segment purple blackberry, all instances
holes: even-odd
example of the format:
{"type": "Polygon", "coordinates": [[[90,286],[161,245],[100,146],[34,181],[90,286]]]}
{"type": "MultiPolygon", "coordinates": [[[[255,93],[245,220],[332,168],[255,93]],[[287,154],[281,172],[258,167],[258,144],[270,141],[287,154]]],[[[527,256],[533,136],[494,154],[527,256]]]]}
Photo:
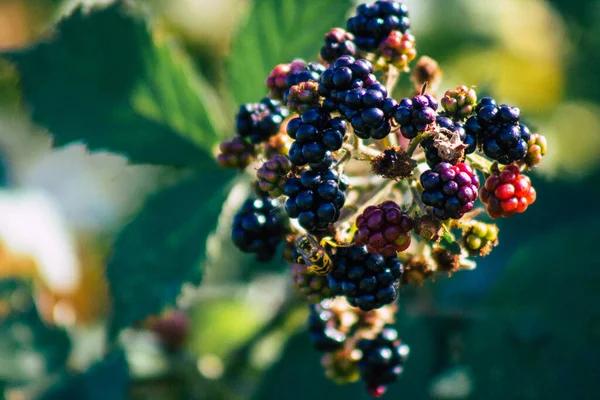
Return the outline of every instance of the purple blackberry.
{"type": "MultiPolygon", "coordinates": [[[[476,138],[472,133],[467,134],[461,122],[453,122],[450,118],[443,116],[436,116],[436,124],[445,130],[457,133],[461,143],[466,146],[460,154],[469,154],[475,152],[477,143],[476,138]]],[[[433,137],[427,137],[420,143],[425,152],[427,163],[432,169],[439,163],[446,161],[454,164],[462,160],[460,156],[453,159],[442,159],[439,154],[439,150],[435,145],[435,141],[433,137]]],[[[451,135],[443,130],[440,132],[450,140],[451,135]]]]}
{"type": "Polygon", "coordinates": [[[350,56],[355,56],[356,52],[356,47],[353,41],[354,37],[352,34],[347,32],[341,28],[337,27],[332,29],[324,36],[325,43],[320,51],[320,55],[323,61],[329,64],[334,63],[339,57],[347,55],[350,56]]]}
{"type": "Polygon", "coordinates": [[[335,312],[329,308],[332,303],[326,300],[320,303],[310,305],[309,308],[308,328],[311,341],[316,350],[323,352],[332,352],[342,348],[346,339],[345,333],[340,330],[340,322],[335,312]]]}
{"type": "Polygon", "coordinates": [[[397,102],[393,99],[387,97],[388,93],[384,86],[379,83],[373,74],[373,66],[369,61],[362,59],[356,60],[350,56],[344,56],[337,59],[333,65],[322,73],[319,88],[319,93],[326,98],[322,106],[329,110],[338,110],[343,117],[351,123],[357,136],[366,139],[370,138],[381,139],[387,136],[391,130],[390,119],[396,110],[397,102]]]}
{"type": "Polygon", "coordinates": [[[357,344],[357,348],[363,353],[358,365],[361,377],[365,382],[370,395],[374,397],[379,397],[383,395],[386,390],[386,386],[396,381],[403,370],[403,366],[407,359],[409,354],[409,347],[401,342],[395,329],[387,325],[374,339],[361,339],[357,344]]]}
{"type": "Polygon", "coordinates": [[[302,173],[300,178],[289,179],[284,188],[284,192],[288,197],[285,207],[290,218],[297,218],[300,225],[309,232],[316,232],[326,230],[330,223],[337,221],[341,209],[345,202],[344,190],[348,189],[345,177],[340,177],[336,171],[332,169],[321,171],[310,169],[302,173]]]}
{"type": "Polygon", "coordinates": [[[256,104],[248,103],[241,106],[236,117],[236,127],[238,134],[250,142],[256,144],[265,141],[278,132],[281,124],[285,118],[289,115],[289,111],[281,105],[279,101],[266,97],[256,104]]]}
{"type": "Polygon", "coordinates": [[[472,210],[478,195],[479,181],[478,177],[468,165],[461,163],[454,165],[443,161],[431,170],[424,171],[419,179],[424,189],[422,196],[423,203],[429,206],[433,207],[433,212],[436,217],[442,220],[450,218],[459,219],[466,213],[472,210]]]}
{"type": "Polygon", "coordinates": [[[429,94],[415,96],[411,99],[407,98],[402,99],[394,114],[394,118],[401,128],[401,135],[408,139],[413,139],[420,133],[427,131],[433,128],[437,115],[438,101],[429,94]]]}
{"type": "Polygon", "coordinates": [[[352,306],[358,307],[365,312],[394,302],[398,295],[399,280],[403,272],[403,264],[395,257],[385,257],[379,254],[369,254],[366,247],[354,245],[350,247],[339,248],[333,259],[334,266],[329,276],[329,285],[334,295],[344,295],[352,306]]]}
{"type": "Polygon", "coordinates": [[[282,241],[287,230],[287,219],[285,215],[282,211],[278,201],[267,197],[261,199],[249,198],[245,201],[241,208],[235,216],[233,221],[232,238],[235,245],[242,251],[256,254],[258,260],[262,261],[266,261],[272,258],[275,253],[280,242],[282,241]]]}
{"type": "Polygon", "coordinates": [[[465,124],[465,128],[468,134],[477,137],[483,151],[486,155],[502,164],[509,164],[515,161],[522,161],[526,156],[528,148],[528,144],[531,134],[528,128],[523,124],[519,123],[520,111],[517,107],[511,107],[505,104],[498,106],[492,98],[487,97],[481,99],[478,103],[475,109],[476,115],[469,118],[465,124]]]}
{"type": "Polygon", "coordinates": [[[289,151],[289,157],[293,164],[297,166],[307,165],[307,163],[316,164],[324,162],[327,157],[331,157],[331,152],[339,150],[342,146],[346,130],[346,124],[341,118],[331,118],[331,114],[322,108],[318,107],[304,112],[302,116],[290,120],[287,126],[287,132],[290,137],[296,141],[292,144],[289,151]]]}
{"type": "Polygon", "coordinates": [[[323,65],[317,62],[313,62],[307,63],[302,60],[296,60],[292,64],[291,73],[287,76],[285,84],[286,88],[284,92],[284,103],[288,103],[288,97],[290,88],[303,82],[314,81],[319,82],[321,75],[326,69],[323,65]]]}
{"type": "Polygon", "coordinates": [[[356,46],[360,49],[368,52],[372,52],[376,51],[381,42],[389,35],[391,31],[399,31],[403,34],[407,32],[410,26],[407,7],[401,1],[389,0],[381,0],[371,4],[362,4],[357,7],[357,15],[348,19],[346,25],[348,31],[354,34],[356,46]]]}

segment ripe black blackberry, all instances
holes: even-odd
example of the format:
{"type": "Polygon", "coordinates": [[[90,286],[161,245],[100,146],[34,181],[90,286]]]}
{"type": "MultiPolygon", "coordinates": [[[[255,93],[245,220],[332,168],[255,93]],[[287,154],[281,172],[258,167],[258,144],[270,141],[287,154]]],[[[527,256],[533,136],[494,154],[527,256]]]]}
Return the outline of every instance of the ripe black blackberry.
{"type": "MultiPolygon", "coordinates": [[[[457,133],[460,140],[459,144],[461,148],[456,154],[464,154],[464,155],[472,153],[476,150],[476,138],[472,133],[467,134],[461,122],[455,122],[447,117],[438,115],[436,118],[436,123],[438,127],[443,129],[441,134],[445,135],[449,140],[452,136],[447,131],[453,132],[457,133]]],[[[427,137],[421,142],[421,146],[423,147],[428,165],[433,168],[438,164],[445,161],[454,164],[461,161],[461,157],[457,157],[453,158],[450,156],[443,158],[440,156],[438,147],[435,146],[435,141],[433,137],[427,137]]]]}
{"type": "Polygon", "coordinates": [[[281,105],[279,101],[266,97],[256,104],[248,103],[241,106],[236,117],[236,127],[238,134],[250,142],[256,144],[265,141],[278,132],[281,124],[285,118],[289,115],[289,111],[281,105]]]}
{"type": "Polygon", "coordinates": [[[289,121],[287,127],[287,132],[290,137],[296,140],[291,145],[288,156],[293,164],[297,166],[307,165],[307,163],[318,164],[324,162],[330,152],[339,150],[342,146],[347,127],[345,122],[340,118],[331,118],[330,112],[318,107],[316,107],[304,112],[301,117],[294,118],[289,121]]]}
{"type": "Polygon", "coordinates": [[[384,86],[378,82],[373,73],[373,66],[369,61],[362,59],[356,60],[350,56],[344,56],[337,59],[332,66],[323,72],[319,85],[319,93],[325,97],[323,107],[331,111],[338,110],[343,117],[351,123],[357,136],[364,139],[372,138],[381,139],[387,136],[391,130],[390,120],[396,110],[397,102],[393,99],[387,97],[388,93],[384,86]]]}
{"type": "Polygon", "coordinates": [[[339,247],[333,259],[334,266],[329,276],[329,285],[334,295],[344,295],[352,306],[358,307],[362,310],[367,311],[389,304],[395,301],[398,295],[399,280],[403,272],[403,264],[395,257],[385,257],[379,254],[369,254],[366,247],[354,245],[346,248],[339,247]]]}
{"type": "Polygon", "coordinates": [[[245,252],[254,253],[259,261],[266,261],[272,258],[276,251],[279,244],[283,239],[287,231],[287,227],[288,221],[277,200],[267,197],[260,199],[250,197],[244,203],[241,208],[235,216],[233,221],[232,238],[235,245],[241,250],[245,252]]]}
{"type": "Polygon", "coordinates": [[[355,56],[356,52],[356,47],[353,41],[355,36],[341,28],[337,27],[331,29],[324,37],[325,42],[320,51],[320,55],[323,61],[329,64],[334,63],[339,57],[347,55],[351,56],[355,56]]]}
{"type": "Polygon", "coordinates": [[[347,183],[345,177],[341,176],[333,169],[320,170],[310,169],[303,172],[300,178],[290,179],[284,187],[284,192],[288,197],[285,207],[290,218],[297,218],[300,225],[309,232],[325,231],[330,224],[338,220],[341,209],[345,202],[344,192],[347,188],[347,183]]]}
{"type": "Polygon", "coordinates": [[[338,317],[334,311],[330,309],[330,302],[326,300],[320,303],[310,305],[309,308],[308,328],[311,341],[316,350],[323,352],[332,352],[342,348],[346,339],[345,333],[339,329],[340,323],[338,317]]]}
{"type": "Polygon", "coordinates": [[[522,161],[526,156],[531,133],[527,127],[519,122],[520,114],[520,110],[515,107],[511,107],[505,104],[498,106],[492,98],[486,97],[480,100],[475,109],[476,115],[469,118],[465,124],[465,128],[468,134],[477,137],[481,145],[482,150],[486,155],[502,164],[509,164],[515,161],[522,161]]]}
{"type": "Polygon", "coordinates": [[[365,381],[369,394],[374,397],[380,397],[385,393],[387,385],[395,382],[403,371],[403,366],[407,359],[409,354],[409,347],[401,342],[395,329],[387,325],[373,340],[365,339],[360,340],[357,344],[357,348],[362,351],[362,357],[359,362],[358,366],[362,379],[365,381]]]}
{"type": "Polygon", "coordinates": [[[420,133],[427,131],[433,128],[437,115],[438,101],[432,96],[428,94],[414,96],[412,99],[406,98],[402,99],[394,114],[394,118],[399,125],[402,136],[408,139],[413,139],[420,133]]]}
{"type": "Polygon", "coordinates": [[[468,165],[461,163],[453,165],[443,161],[434,168],[421,173],[420,182],[424,189],[422,196],[423,203],[429,206],[433,207],[433,214],[438,218],[442,220],[450,218],[459,219],[466,213],[472,210],[478,195],[479,181],[478,177],[468,165]]]}
{"type": "Polygon", "coordinates": [[[391,0],[381,0],[371,4],[362,4],[357,7],[357,15],[348,19],[346,25],[348,31],[354,34],[356,46],[360,49],[369,52],[374,52],[382,41],[388,36],[391,31],[399,31],[403,34],[407,32],[410,26],[407,7],[401,1],[391,0]]]}

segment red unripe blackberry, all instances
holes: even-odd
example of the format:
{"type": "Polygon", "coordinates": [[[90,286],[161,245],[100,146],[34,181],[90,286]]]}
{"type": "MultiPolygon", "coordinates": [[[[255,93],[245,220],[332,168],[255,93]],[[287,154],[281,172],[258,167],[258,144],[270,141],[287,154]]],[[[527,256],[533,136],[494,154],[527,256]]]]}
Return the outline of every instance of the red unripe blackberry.
{"type": "Polygon", "coordinates": [[[247,167],[255,158],[255,149],[253,145],[248,143],[239,136],[236,136],[228,141],[224,141],[219,145],[220,153],[217,157],[217,161],[220,166],[224,168],[243,169],[247,167]]]}
{"type": "Polygon", "coordinates": [[[411,240],[409,232],[413,227],[413,220],[405,213],[400,208],[397,204],[392,201],[387,201],[379,205],[367,207],[361,215],[357,217],[356,224],[358,230],[354,239],[356,244],[361,246],[365,245],[369,253],[377,253],[387,257],[395,256],[396,252],[401,252],[405,250],[409,247],[411,240]]]}
{"type": "Polygon", "coordinates": [[[286,98],[287,106],[290,111],[301,114],[310,109],[319,106],[320,100],[320,96],[318,92],[318,83],[311,80],[309,81],[300,83],[291,87],[287,93],[286,98]]]}
{"type": "Polygon", "coordinates": [[[341,28],[337,27],[332,29],[324,36],[325,43],[321,49],[320,52],[321,59],[328,64],[334,63],[337,58],[347,55],[350,56],[355,56],[356,52],[356,47],[353,41],[355,36],[341,28]]]}
{"type": "Polygon", "coordinates": [[[403,33],[399,31],[392,31],[384,41],[378,46],[377,55],[383,59],[387,63],[392,65],[402,71],[408,72],[408,64],[413,60],[414,60],[417,54],[415,46],[415,37],[409,33],[403,33]]]}
{"type": "Polygon", "coordinates": [[[273,99],[279,100],[283,100],[284,93],[287,88],[286,84],[286,80],[291,71],[290,64],[279,64],[275,66],[266,79],[265,83],[269,91],[269,97],[273,99]]]}
{"type": "Polygon", "coordinates": [[[500,173],[496,173],[488,177],[484,185],[480,191],[480,197],[482,201],[486,206],[488,214],[494,219],[502,217],[510,217],[517,213],[521,213],[525,211],[529,205],[535,201],[536,197],[536,191],[531,185],[529,177],[520,173],[519,168],[515,165],[507,165],[500,173]]]}
{"type": "Polygon", "coordinates": [[[283,189],[288,179],[288,174],[292,168],[292,163],[288,158],[282,155],[278,155],[264,162],[258,170],[256,174],[258,181],[258,186],[260,190],[268,194],[273,198],[281,196],[283,193],[283,189]]]}

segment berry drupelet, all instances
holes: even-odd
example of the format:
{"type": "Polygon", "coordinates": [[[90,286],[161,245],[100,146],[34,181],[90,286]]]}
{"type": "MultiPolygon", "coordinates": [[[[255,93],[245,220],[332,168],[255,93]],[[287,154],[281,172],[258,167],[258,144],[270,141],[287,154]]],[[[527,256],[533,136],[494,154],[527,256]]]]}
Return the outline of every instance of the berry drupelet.
{"type": "Polygon", "coordinates": [[[251,143],[256,144],[267,140],[278,132],[281,124],[285,118],[289,115],[289,111],[281,105],[279,101],[267,97],[255,104],[248,103],[241,106],[236,117],[236,127],[238,134],[247,140],[251,143]]]}
{"type": "Polygon", "coordinates": [[[433,207],[433,214],[438,218],[442,220],[450,218],[459,219],[466,213],[472,210],[474,206],[474,202],[477,198],[479,183],[478,177],[468,165],[461,163],[454,165],[444,162],[442,162],[432,169],[423,172],[420,178],[420,182],[424,189],[422,196],[423,203],[429,206],[433,207]]]}
{"type": "Polygon", "coordinates": [[[435,122],[440,129],[439,135],[443,135],[447,139],[440,143],[441,136],[438,136],[436,145],[436,140],[433,136],[427,137],[421,141],[421,145],[425,153],[427,163],[432,169],[438,164],[445,161],[454,164],[462,161],[464,155],[472,153],[476,150],[476,137],[472,135],[467,135],[462,123],[453,121],[447,117],[438,115],[435,122]],[[457,137],[453,138],[453,132],[457,137]]]}
{"type": "Polygon", "coordinates": [[[286,104],[289,110],[296,113],[301,114],[310,109],[319,106],[320,100],[320,96],[318,92],[318,82],[312,81],[302,82],[291,87],[287,93],[286,98],[286,104]]]}
{"type": "Polygon", "coordinates": [[[487,179],[484,186],[480,191],[480,196],[482,201],[486,206],[487,211],[491,218],[496,219],[503,217],[507,218],[512,216],[516,213],[523,213],[536,199],[536,191],[531,185],[529,177],[520,173],[519,168],[515,165],[507,165],[501,172],[490,175],[487,179]]]}
{"type": "Polygon", "coordinates": [[[339,329],[340,325],[339,319],[335,312],[330,308],[331,303],[326,300],[316,304],[309,305],[308,329],[311,341],[316,350],[323,352],[330,352],[338,350],[342,348],[346,339],[345,333],[339,329]]]}
{"type": "Polygon", "coordinates": [[[350,56],[355,56],[356,52],[356,47],[353,41],[355,36],[341,28],[337,27],[331,29],[324,37],[325,44],[321,48],[320,53],[321,59],[328,64],[334,63],[339,57],[347,55],[350,56]]]}
{"type": "Polygon", "coordinates": [[[340,177],[337,172],[332,169],[321,171],[310,169],[302,173],[301,177],[290,179],[284,187],[284,193],[288,198],[285,205],[286,210],[290,218],[297,218],[300,225],[309,232],[317,232],[326,230],[329,224],[338,220],[341,209],[345,202],[344,191],[348,188],[345,177],[340,177]]]}
{"type": "Polygon", "coordinates": [[[345,122],[339,118],[331,118],[331,114],[323,108],[317,107],[304,112],[301,117],[294,118],[289,121],[287,127],[287,134],[296,141],[291,145],[289,152],[289,158],[294,165],[299,166],[310,164],[318,164],[322,163],[329,157],[331,157],[331,152],[339,150],[342,146],[347,127],[345,122]]]}
{"type": "Polygon", "coordinates": [[[248,143],[239,136],[235,136],[234,138],[228,141],[223,141],[219,147],[220,152],[217,157],[217,161],[220,166],[224,168],[244,169],[255,159],[255,151],[254,146],[248,143]]]}
{"type": "Polygon", "coordinates": [[[367,386],[367,390],[372,397],[380,397],[385,393],[387,385],[395,382],[403,371],[403,366],[407,359],[409,354],[409,347],[401,342],[395,329],[388,326],[372,340],[366,339],[360,340],[357,344],[357,348],[363,353],[358,365],[361,376],[367,386]]]}
{"type": "Polygon", "coordinates": [[[395,257],[385,257],[380,254],[369,254],[365,246],[354,246],[339,248],[333,259],[334,266],[329,276],[329,285],[334,295],[344,295],[350,304],[364,311],[368,311],[394,302],[398,295],[399,280],[403,272],[403,264],[395,257]]]}
{"type": "Polygon", "coordinates": [[[413,220],[405,213],[404,213],[396,203],[392,201],[387,201],[379,205],[367,207],[361,215],[357,217],[356,223],[357,231],[354,240],[357,245],[366,247],[369,253],[376,254],[380,254],[386,257],[396,256],[396,252],[401,252],[407,249],[412,241],[409,233],[413,226],[413,220]]]}
{"type": "Polygon", "coordinates": [[[515,161],[523,160],[527,154],[528,144],[531,135],[528,128],[523,124],[519,123],[520,111],[518,108],[505,105],[498,106],[492,98],[486,97],[480,100],[475,108],[476,116],[470,117],[465,125],[465,128],[469,134],[476,136],[479,140],[482,148],[485,155],[497,161],[502,164],[509,164],[515,161]]]}
{"type": "Polygon", "coordinates": [[[333,65],[323,72],[319,85],[319,93],[325,97],[323,107],[331,111],[338,110],[343,117],[351,123],[357,136],[364,139],[372,138],[381,139],[387,136],[391,130],[391,125],[389,121],[396,109],[398,103],[393,99],[387,97],[387,91],[384,86],[379,83],[373,73],[373,66],[369,61],[362,59],[356,60],[350,56],[344,56],[337,59],[333,65]]]}
{"type": "Polygon", "coordinates": [[[381,42],[393,31],[398,31],[403,34],[407,32],[410,26],[407,7],[402,2],[395,0],[381,0],[371,4],[362,4],[357,7],[357,15],[348,19],[346,25],[348,31],[354,34],[356,46],[360,49],[368,52],[372,52],[376,51],[381,42]]]}
{"type": "Polygon", "coordinates": [[[241,208],[235,216],[233,221],[232,238],[235,245],[241,250],[245,252],[254,253],[259,261],[267,261],[273,257],[279,244],[283,239],[287,229],[288,222],[277,201],[266,197],[261,199],[250,198],[245,201],[241,208]]]}
{"type": "Polygon", "coordinates": [[[436,120],[438,104],[437,100],[429,94],[415,96],[411,99],[407,98],[402,99],[394,114],[394,118],[399,125],[402,136],[408,139],[413,139],[420,133],[433,129],[436,120]]]}

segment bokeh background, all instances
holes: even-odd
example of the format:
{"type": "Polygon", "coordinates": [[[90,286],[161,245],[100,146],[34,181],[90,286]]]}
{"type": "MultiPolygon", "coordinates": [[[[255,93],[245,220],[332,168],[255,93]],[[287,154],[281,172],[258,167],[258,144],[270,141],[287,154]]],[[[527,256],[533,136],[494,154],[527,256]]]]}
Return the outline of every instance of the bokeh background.
{"type": "MultiPolygon", "coordinates": [[[[412,352],[401,381],[390,388],[387,399],[593,399],[600,391],[600,258],[596,250],[600,215],[597,203],[600,193],[600,5],[597,0],[407,0],[419,54],[434,57],[443,68],[442,90],[465,84],[520,108],[529,125],[549,139],[549,153],[533,177],[539,200],[524,214],[500,222],[500,246],[471,270],[403,292],[397,326],[412,352]]],[[[183,178],[188,172],[168,167],[129,164],[122,156],[100,152],[90,153],[82,143],[53,148],[51,132],[31,121],[29,108],[23,106],[18,73],[7,60],[0,61],[0,398],[29,400],[77,378],[77,391],[45,398],[123,398],[105,388],[129,382],[129,399],[367,399],[359,383],[339,388],[325,379],[317,353],[311,349],[303,324],[305,310],[282,307],[290,282],[283,263],[259,265],[236,251],[228,241],[227,226],[220,226],[209,238],[204,280],[200,289],[186,288],[178,304],[188,314],[189,332],[183,351],[167,352],[155,333],[144,329],[128,332],[122,338],[129,371],[122,368],[120,357],[92,367],[105,354],[105,323],[110,307],[104,268],[115,234],[140,210],[148,196],[183,178]]],[[[191,56],[195,66],[216,89],[224,103],[246,96],[233,94],[223,69],[235,32],[245,23],[251,0],[150,0],[137,2],[160,33],[174,36],[191,56]]],[[[0,50],[24,48],[52,35],[52,25],[76,3],[56,0],[0,0],[0,50]]],[[[241,187],[229,199],[221,217],[225,221],[246,189],[241,187]]],[[[231,126],[235,109],[231,105],[222,125],[231,126]]],[[[406,76],[399,90],[411,87],[406,76]]],[[[61,109],[65,115],[78,110],[61,109]]]]}

